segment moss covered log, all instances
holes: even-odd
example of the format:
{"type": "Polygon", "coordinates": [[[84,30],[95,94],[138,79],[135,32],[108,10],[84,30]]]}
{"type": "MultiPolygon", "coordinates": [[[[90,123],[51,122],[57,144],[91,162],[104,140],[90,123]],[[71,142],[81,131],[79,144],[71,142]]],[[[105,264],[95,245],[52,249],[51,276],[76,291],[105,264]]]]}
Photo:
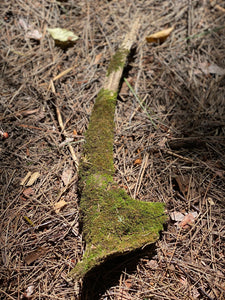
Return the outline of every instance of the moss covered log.
{"type": "Polygon", "coordinates": [[[164,207],[162,203],[152,203],[137,201],[128,196],[124,190],[120,189],[113,180],[114,170],[113,159],[114,121],[114,116],[119,82],[126,60],[128,54],[137,28],[134,28],[129,34],[122,46],[115,54],[110,63],[105,84],[97,96],[86,134],[86,140],[83,157],[79,170],[81,189],[82,188],[80,206],[83,235],[86,245],[86,249],[83,258],[70,273],[71,277],[82,278],[93,268],[97,266],[109,258],[115,257],[150,244],[154,243],[157,239],[166,219],[164,212],[164,207]]]}

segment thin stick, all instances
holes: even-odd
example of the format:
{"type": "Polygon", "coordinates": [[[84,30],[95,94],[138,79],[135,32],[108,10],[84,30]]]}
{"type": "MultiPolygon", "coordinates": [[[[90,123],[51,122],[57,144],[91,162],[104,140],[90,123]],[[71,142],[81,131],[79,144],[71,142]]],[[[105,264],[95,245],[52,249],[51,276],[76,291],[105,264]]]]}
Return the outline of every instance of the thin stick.
{"type": "MultiPolygon", "coordinates": [[[[68,138],[69,135],[65,129],[65,125],[63,123],[62,116],[59,108],[57,104],[56,106],[56,112],[59,125],[61,129],[62,133],[65,138],[68,138]]],[[[68,147],[70,151],[72,158],[75,164],[75,166],[78,172],[79,165],[78,160],[76,156],[75,152],[71,144],[69,143],[68,142],[68,147]]],[[[50,82],[50,86],[53,92],[54,93],[55,93],[55,89],[54,84],[52,79],[50,82]]]]}
{"type": "MultiPolygon", "coordinates": [[[[58,122],[60,127],[62,131],[62,133],[66,139],[68,136],[68,135],[64,127],[64,125],[62,119],[61,113],[58,106],[56,106],[56,110],[58,122]]],[[[79,164],[74,150],[70,142],[68,145],[68,147],[69,149],[73,160],[75,164],[76,169],[78,170],[79,164]]]]}
{"type": "Polygon", "coordinates": [[[130,84],[129,83],[125,77],[124,80],[127,85],[131,91],[135,98],[138,102],[141,107],[147,115],[155,129],[157,129],[157,127],[155,123],[151,117],[147,110],[142,103],[144,101],[141,101],[130,84]]]}

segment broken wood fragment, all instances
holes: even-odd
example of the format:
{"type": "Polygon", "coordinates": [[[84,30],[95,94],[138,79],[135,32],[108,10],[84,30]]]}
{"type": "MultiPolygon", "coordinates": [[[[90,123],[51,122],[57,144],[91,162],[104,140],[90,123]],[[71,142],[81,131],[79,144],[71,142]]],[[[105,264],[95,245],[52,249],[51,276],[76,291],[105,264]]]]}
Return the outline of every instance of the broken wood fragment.
{"type": "Polygon", "coordinates": [[[167,218],[164,212],[164,204],[138,201],[128,196],[124,190],[118,187],[113,178],[114,173],[113,156],[113,145],[115,124],[114,123],[114,116],[119,85],[125,64],[132,45],[136,38],[139,26],[138,19],[134,24],[131,31],[127,35],[122,45],[111,59],[105,83],[98,95],[90,118],[89,126],[86,133],[86,140],[83,157],[79,167],[79,171],[81,191],[81,198],[80,205],[83,236],[86,243],[86,249],[83,258],[69,274],[77,279],[82,278],[91,272],[94,268],[107,260],[140,248],[153,243],[158,239],[159,233],[163,228],[163,224],[167,218]]]}

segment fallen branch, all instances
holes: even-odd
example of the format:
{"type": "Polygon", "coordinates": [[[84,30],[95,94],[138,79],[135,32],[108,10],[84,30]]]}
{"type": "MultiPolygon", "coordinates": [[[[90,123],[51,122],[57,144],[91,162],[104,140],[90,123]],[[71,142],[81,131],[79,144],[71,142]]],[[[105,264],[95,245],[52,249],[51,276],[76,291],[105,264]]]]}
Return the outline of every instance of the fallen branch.
{"type": "Polygon", "coordinates": [[[163,203],[150,203],[135,200],[128,196],[125,191],[119,188],[117,184],[113,181],[114,169],[113,161],[114,117],[117,95],[121,78],[126,61],[132,45],[136,39],[137,34],[139,27],[139,23],[137,19],[134,23],[130,32],[128,33],[121,46],[116,52],[110,62],[107,75],[106,80],[96,99],[86,134],[86,141],[84,150],[84,154],[79,167],[81,194],[80,208],[81,210],[81,220],[84,239],[86,243],[86,249],[82,261],[78,263],[69,275],[78,278],[83,278],[87,273],[91,273],[92,269],[110,258],[119,256],[133,250],[141,248],[156,241],[166,219],[163,203]]]}

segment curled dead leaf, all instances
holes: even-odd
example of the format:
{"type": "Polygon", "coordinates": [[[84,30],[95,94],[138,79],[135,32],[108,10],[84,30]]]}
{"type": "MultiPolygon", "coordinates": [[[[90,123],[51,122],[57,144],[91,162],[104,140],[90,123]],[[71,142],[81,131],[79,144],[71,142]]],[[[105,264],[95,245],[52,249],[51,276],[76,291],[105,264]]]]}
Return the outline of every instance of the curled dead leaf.
{"type": "Polygon", "coordinates": [[[100,53],[96,55],[95,59],[93,64],[96,65],[94,64],[98,64],[102,56],[102,53],[100,53]]]}
{"type": "Polygon", "coordinates": [[[149,43],[160,42],[164,42],[168,37],[174,29],[174,27],[169,27],[171,28],[165,29],[163,30],[155,33],[147,37],[146,36],[146,41],[149,43]]]}
{"type": "Polygon", "coordinates": [[[32,173],[29,171],[23,179],[21,180],[20,185],[25,185],[28,180],[30,177],[32,173]]]}
{"type": "Polygon", "coordinates": [[[34,194],[34,192],[33,188],[30,187],[28,188],[23,191],[23,195],[27,198],[28,198],[34,194]]]}
{"type": "Polygon", "coordinates": [[[195,219],[197,216],[198,215],[197,212],[194,212],[190,213],[184,216],[183,220],[177,225],[181,228],[188,228],[188,226],[192,226],[194,223],[195,219]]]}
{"type": "Polygon", "coordinates": [[[62,208],[67,205],[67,202],[63,200],[61,200],[54,205],[54,209],[56,213],[59,213],[62,208]]]}
{"type": "Polygon", "coordinates": [[[35,181],[39,178],[40,174],[39,172],[34,172],[30,177],[27,183],[26,182],[26,186],[30,186],[34,184],[35,181]]]}
{"type": "Polygon", "coordinates": [[[140,165],[142,163],[142,159],[139,158],[134,161],[134,165],[140,165]]]}
{"type": "Polygon", "coordinates": [[[61,178],[65,186],[67,186],[69,183],[71,179],[73,174],[73,170],[71,169],[65,169],[62,174],[61,178]]]}

